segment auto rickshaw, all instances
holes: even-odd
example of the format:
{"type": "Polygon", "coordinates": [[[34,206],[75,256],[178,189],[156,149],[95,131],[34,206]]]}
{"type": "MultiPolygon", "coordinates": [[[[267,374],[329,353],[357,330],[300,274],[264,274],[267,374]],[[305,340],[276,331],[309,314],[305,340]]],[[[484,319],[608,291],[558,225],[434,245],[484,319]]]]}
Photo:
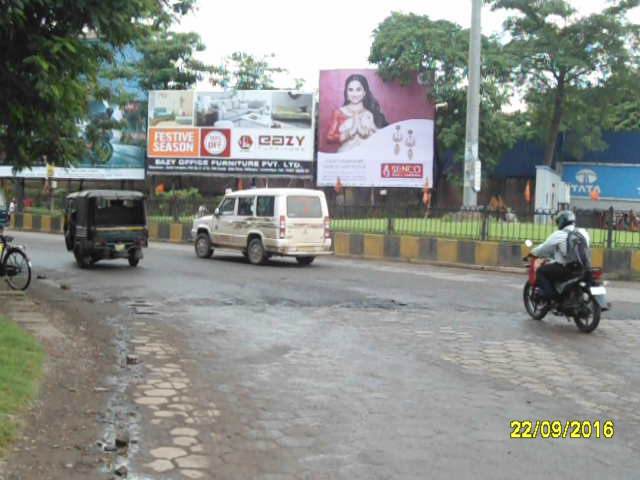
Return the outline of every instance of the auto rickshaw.
{"type": "Polygon", "coordinates": [[[131,267],[136,267],[143,256],[142,248],[148,246],[148,233],[144,197],[143,193],[132,191],[104,190],[87,190],[70,194],[66,197],[63,229],[67,250],[72,250],[79,268],[87,268],[100,260],[126,258],[131,267]]]}

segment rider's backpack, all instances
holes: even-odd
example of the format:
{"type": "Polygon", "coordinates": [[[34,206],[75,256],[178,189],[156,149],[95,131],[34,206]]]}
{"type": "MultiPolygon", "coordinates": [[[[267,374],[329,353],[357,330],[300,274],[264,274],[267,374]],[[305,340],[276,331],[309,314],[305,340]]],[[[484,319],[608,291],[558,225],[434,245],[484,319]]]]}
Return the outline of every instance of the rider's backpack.
{"type": "Polygon", "coordinates": [[[582,268],[587,269],[591,268],[591,252],[587,240],[584,235],[576,229],[575,230],[569,231],[566,242],[567,252],[567,259],[569,264],[574,264],[582,268]]]}

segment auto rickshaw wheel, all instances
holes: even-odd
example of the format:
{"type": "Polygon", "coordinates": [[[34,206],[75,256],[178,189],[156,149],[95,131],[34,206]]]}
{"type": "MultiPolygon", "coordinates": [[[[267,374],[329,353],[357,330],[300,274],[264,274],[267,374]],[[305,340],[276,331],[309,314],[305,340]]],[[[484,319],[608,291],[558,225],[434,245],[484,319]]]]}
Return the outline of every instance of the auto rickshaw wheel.
{"type": "Polygon", "coordinates": [[[74,250],[74,255],[78,266],[83,269],[88,268],[91,266],[91,256],[87,255],[84,254],[80,248],[76,246],[74,250]]]}
{"type": "Polygon", "coordinates": [[[73,240],[71,235],[70,232],[67,231],[64,235],[65,239],[65,243],[68,251],[73,249],[73,240]]]}
{"type": "Polygon", "coordinates": [[[130,252],[128,259],[129,265],[132,267],[137,267],[137,266],[139,263],[140,259],[136,252],[135,251],[131,253],[130,252]]]}

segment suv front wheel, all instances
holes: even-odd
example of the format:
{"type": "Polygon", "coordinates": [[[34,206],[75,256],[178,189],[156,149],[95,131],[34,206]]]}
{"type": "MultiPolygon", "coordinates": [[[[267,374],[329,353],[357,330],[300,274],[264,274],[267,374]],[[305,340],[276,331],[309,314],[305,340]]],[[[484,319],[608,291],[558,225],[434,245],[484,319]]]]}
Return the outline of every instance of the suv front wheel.
{"type": "Polygon", "coordinates": [[[196,255],[200,258],[209,258],[213,255],[213,250],[209,236],[207,233],[201,233],[197,235],[195,242],[195,249],[196,255]]]}
{"type": "Polygon", "coordinates": [[[266,263],[268,257],[265,251],[264,247],[260,238],[254,238],[249,241],[247,251],[247,255],[250,262],[255,265],[261,265],[266,263]]]}

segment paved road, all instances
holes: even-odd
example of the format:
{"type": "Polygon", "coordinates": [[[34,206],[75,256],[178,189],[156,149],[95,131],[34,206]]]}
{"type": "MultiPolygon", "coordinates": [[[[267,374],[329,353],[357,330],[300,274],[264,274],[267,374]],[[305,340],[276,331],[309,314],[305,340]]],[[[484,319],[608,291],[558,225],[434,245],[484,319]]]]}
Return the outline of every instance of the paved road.
{"type": "Polygon", "coordinates": [[[285,259],[264,267],[252,267],[236,254],[222,254],[210,260],[197,259],[188,246],[152,244],[139,268],[131,269],[123,262],[105,262],[88,271],[77,269],[60,236],[18,233],[16,237],[28,246],[36,270],[47,274],[49,281],[69,284],[72,293],[100,303],[121,304],[132,346],[144,361],[145,377],[130,389],[131,400],[142,412],[139,449],[132,460],[132,470],[144,478],[374,479],[560,477],[635,478],[640,466],[640,307],[637,284],[615,282],[610,287],[614,310],[606,313],[600,327],[591,335],[582,334],[564,319],[551,318],[539,323],[527,318],[520,299],[524,276],[391,263],[378,263],[327,258],[305,268],[285,259]],[[553,420],[615,420],[614,439],[509,439],[511,419],[553,420]]]}

